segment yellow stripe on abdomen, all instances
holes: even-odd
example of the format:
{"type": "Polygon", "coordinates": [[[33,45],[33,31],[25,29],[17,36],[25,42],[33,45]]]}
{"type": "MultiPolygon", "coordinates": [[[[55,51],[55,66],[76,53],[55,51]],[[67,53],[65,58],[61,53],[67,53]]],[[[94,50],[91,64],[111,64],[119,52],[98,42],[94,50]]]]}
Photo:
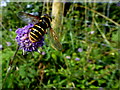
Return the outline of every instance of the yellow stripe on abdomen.
{"type": "Polygon", "coordinates": [[[37,29],[33,28],[31,29],[35,31],[41,35],[42,35],[41,32],[40,33],[37,29]]]}
{"type": "Polygon", "coordinates": [[[38,25],[33,25],[39,28],[44,32],[45,32],[43,28],[38,25]]]}

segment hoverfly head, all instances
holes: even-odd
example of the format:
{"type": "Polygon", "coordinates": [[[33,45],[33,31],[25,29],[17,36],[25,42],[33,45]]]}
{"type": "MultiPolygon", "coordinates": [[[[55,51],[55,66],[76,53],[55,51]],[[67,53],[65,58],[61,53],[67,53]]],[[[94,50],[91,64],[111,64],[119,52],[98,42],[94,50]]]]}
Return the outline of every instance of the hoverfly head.
{"type": "Polygon", "coordinates": [[[50,19],[50,21],[52,21],[52,19],[50,15],[46,14],[45,14],[42,16],[50,19]]]}

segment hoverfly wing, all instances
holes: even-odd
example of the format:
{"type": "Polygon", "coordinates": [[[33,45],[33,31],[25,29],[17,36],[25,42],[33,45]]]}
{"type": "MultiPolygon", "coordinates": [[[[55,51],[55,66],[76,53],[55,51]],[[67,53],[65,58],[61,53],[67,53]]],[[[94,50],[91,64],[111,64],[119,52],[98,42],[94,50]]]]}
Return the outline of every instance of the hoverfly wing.
{"type": "Polygon", "coordinates": [[[22,12],[19,12],[18,14],[19,18],[23,20],[24,22],[28,24],[29,23],[33,23],[34,24],[38,22],[39,21],[39,17],[26,13],[22,12]]]}
{"type": "Polygon", "coordinates": [[[50,37],[51,43],[53,44],[52,47],[57,50],[62,50],[62,46],[55,32],[52,28],[50,28],[49,33],[48,33],[50,37]]]}

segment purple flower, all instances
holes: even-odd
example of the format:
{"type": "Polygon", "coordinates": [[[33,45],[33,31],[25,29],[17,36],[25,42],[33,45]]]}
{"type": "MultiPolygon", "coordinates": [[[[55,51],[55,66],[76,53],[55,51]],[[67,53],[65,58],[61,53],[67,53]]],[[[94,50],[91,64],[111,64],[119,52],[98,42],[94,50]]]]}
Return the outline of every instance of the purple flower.
{"type": "Polygon", "coordinates": [[[117,6],[120,6],[120,2],[119,3],[118,1],[117,6]]]}
{"type": "Polygon", "coordinates": [[[0,50],[4,49],[3,48],[3,47],[0,43],[0,50]]]}
{"type": "Polygon", "coordinates": [[[94,34],[95,31],[91,31],[90,34],[94,34]]]}
{"type": "Polygon", "coordinates": [[[104,88],[103,87],[99,87],[99,90],[104,90],[104,88]]]}
{"type": "Polygon", "coordinates": [[[12,31],[11,27],[9,30],[10,31],[12,31]]]}
{"type": "Polygon", "coordinates": [[[33,6],[31,5],[27,5],[27,8],[31,8],[33,6]]]}
{"type": "Polygon", "coordinates": [[[11,46],[11,42],[6,42],[7,46],[11,46]]]}
{"type": "Polygon", "coordinates": [[[43,52],[40,54],[44,55],[47,53],[43,52]]]}
{"type": "Polygon", "coordinates": [[[74,59],[77,61],[79,61],[81,59],[77,57],[77,58],[74,59]]]}
{"type": "Polygon", "coordinates": [[[78,52],[82,52],[84,50],[82,48],[78,48],[78,52]]]}
{"type": "Polygon", "coordinates": [[[72,58],[70,56],[66,56],[67,60],[68,59],[72,58]]]}
{"type": "Polygon", "coordinates": [[[34,51],[38,51],[38,47],[44,46],[43,45],[44,38],[42,36],[41,40],[38,41],[33,43],[29,40],[29,37],[30,29],[28,29],[34,26],[34,24],[27,24],[29,25],[22,27],[24,28],[18,28],[16,31],[17,34],[16,39],[17,42],[20,47],[19,49],[23,49],[22,50],[31,52],[34,51]]]}

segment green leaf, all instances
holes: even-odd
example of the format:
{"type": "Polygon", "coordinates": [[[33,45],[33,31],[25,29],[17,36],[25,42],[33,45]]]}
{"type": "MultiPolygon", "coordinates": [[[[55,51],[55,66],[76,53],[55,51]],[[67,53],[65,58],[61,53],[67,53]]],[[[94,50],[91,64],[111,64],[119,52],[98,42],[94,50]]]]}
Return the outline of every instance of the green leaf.
{"type": "Polygon", "coordinates": [[[57,58],[56,54],[51,53],[53,54],[51,55],[54,60],[57,60],[57,58]]]}

